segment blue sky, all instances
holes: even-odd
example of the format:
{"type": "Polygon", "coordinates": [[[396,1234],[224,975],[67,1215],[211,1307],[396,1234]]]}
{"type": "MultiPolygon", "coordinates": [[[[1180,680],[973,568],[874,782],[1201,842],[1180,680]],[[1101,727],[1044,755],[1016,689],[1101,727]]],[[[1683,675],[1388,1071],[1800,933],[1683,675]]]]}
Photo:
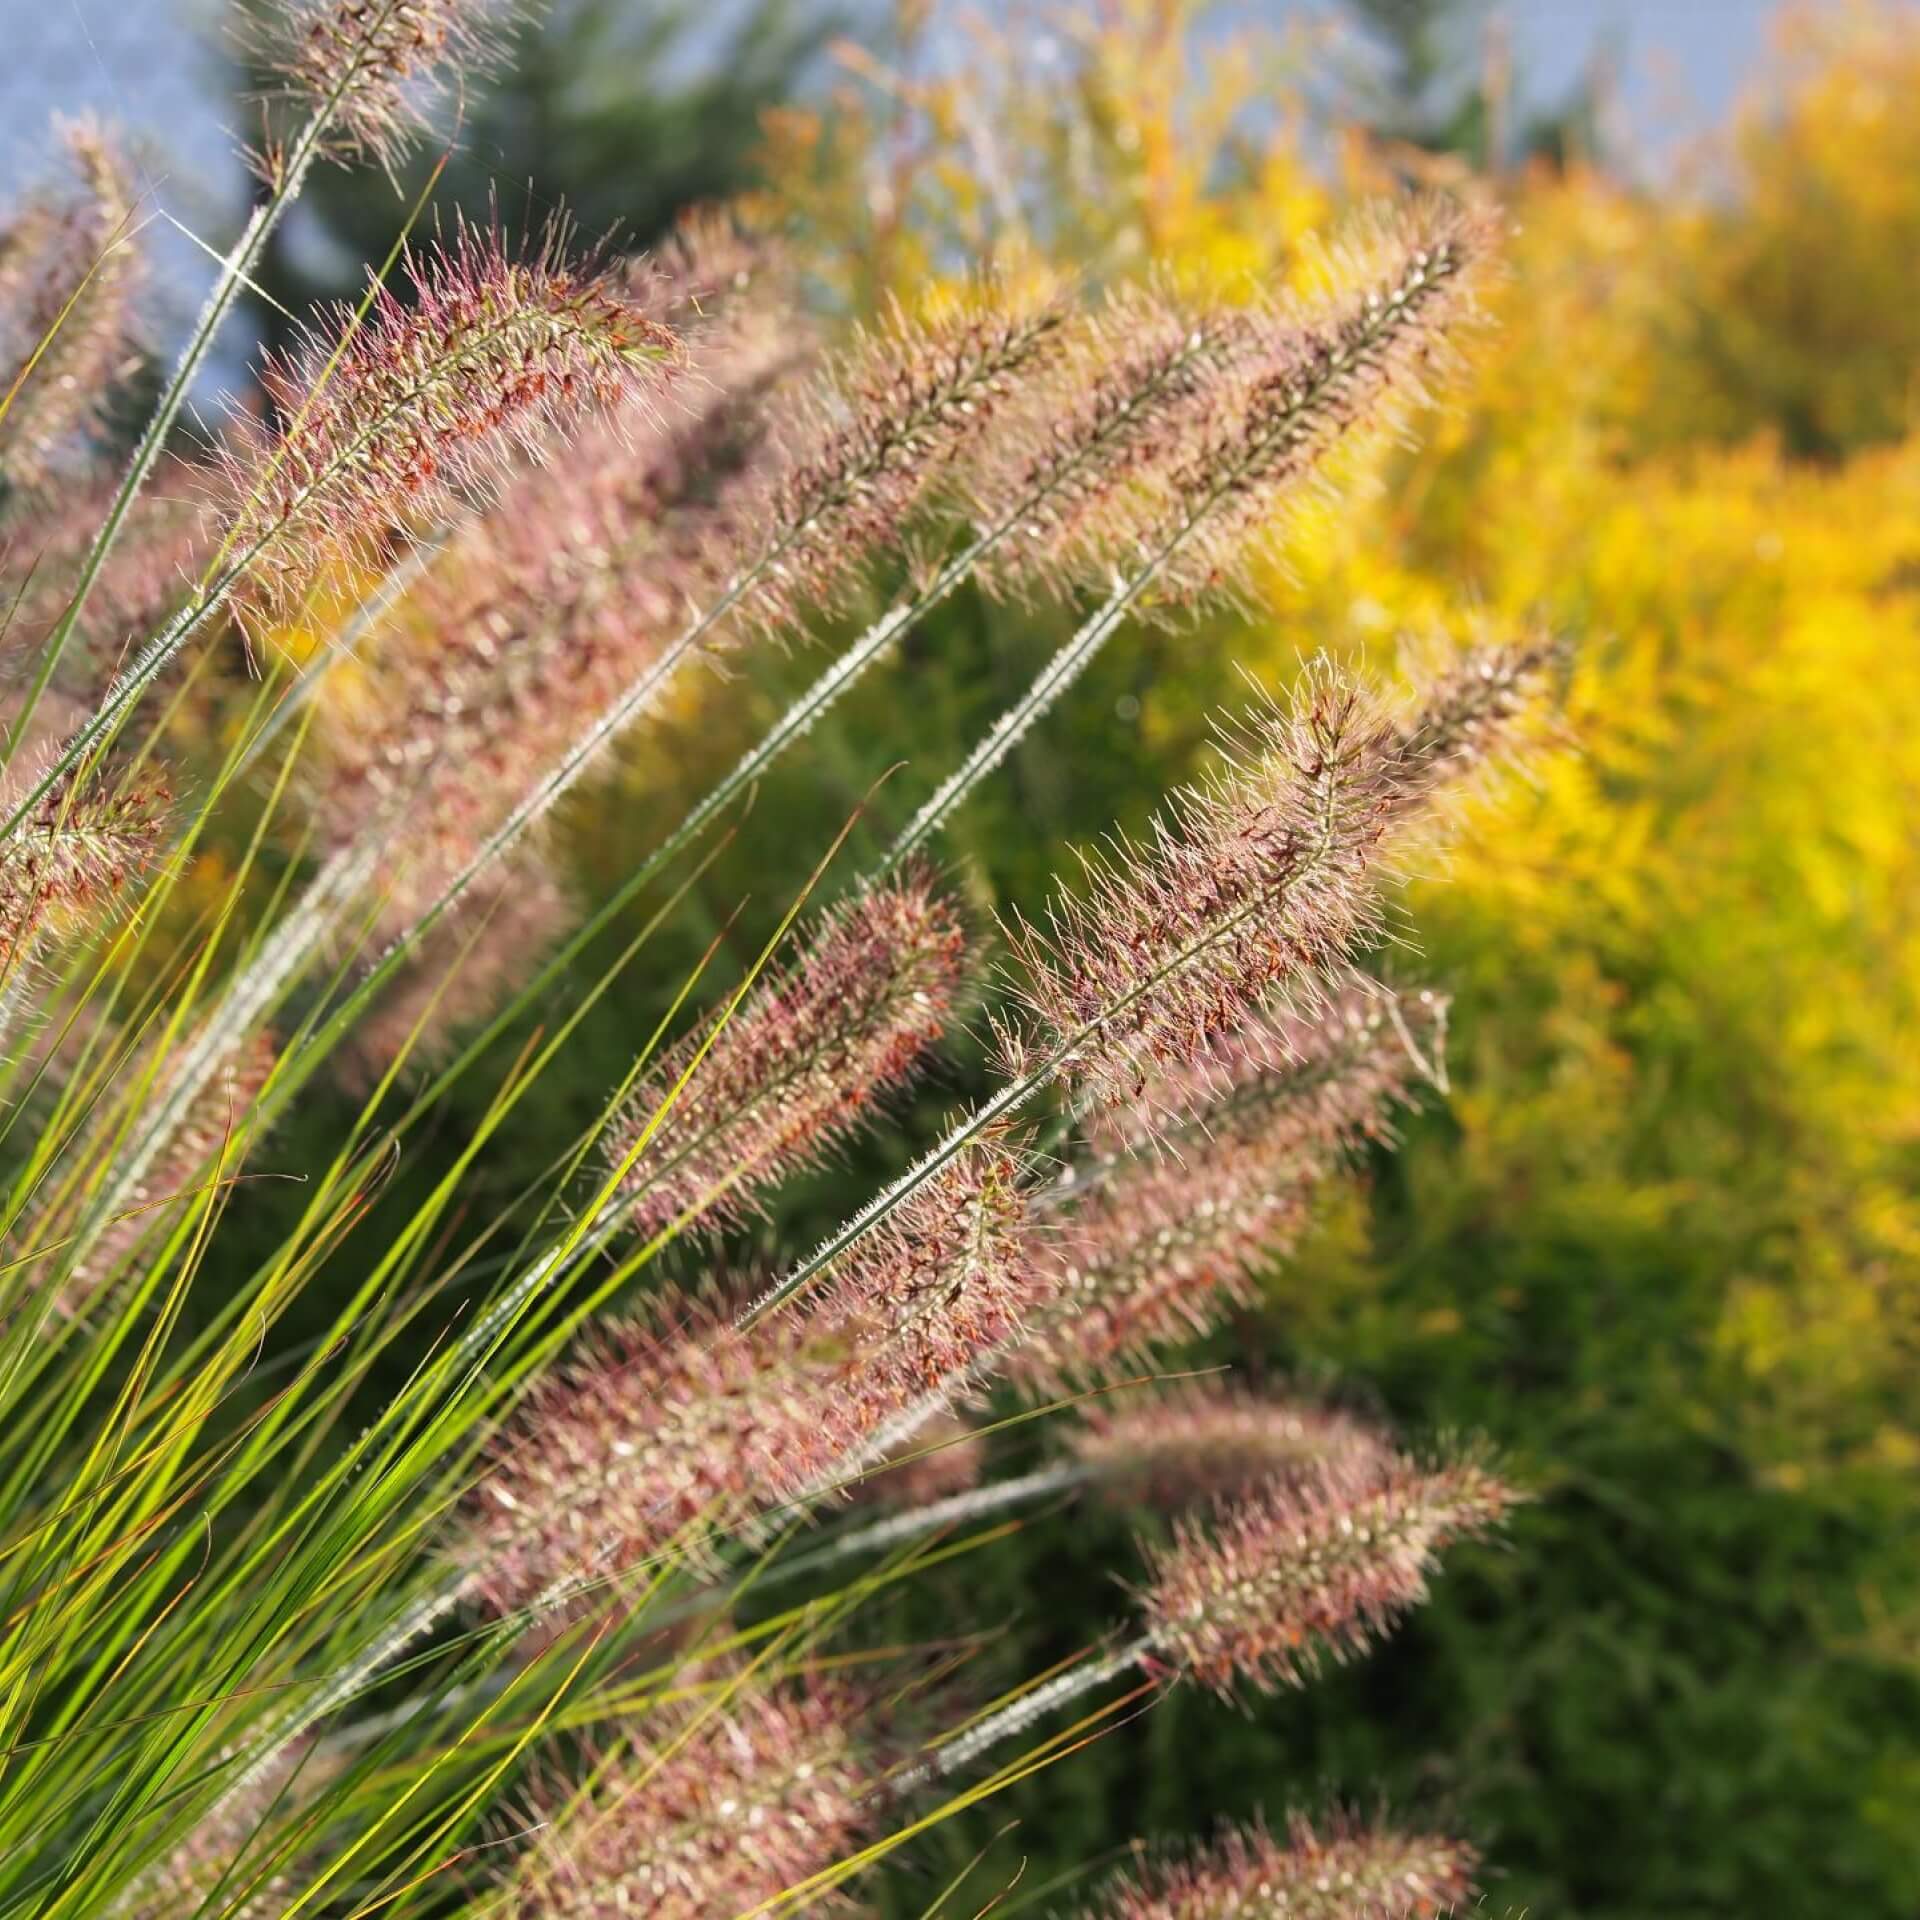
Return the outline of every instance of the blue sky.
{"type": "Polygon", "coordinates": [[[1722,112],[1763,50],[1767,21],[1776,9],[1764,0],[1516,0],[1504,9],[1512,21],[1517,61],[1542,91],[1550,95],[1564,91],[1578,75],[1594,46],[1606,42],[1623,54],[1622,79],[1629,105],[1640,115],[1661,109],[1669,72],[1707,118],[1722,112]]]}

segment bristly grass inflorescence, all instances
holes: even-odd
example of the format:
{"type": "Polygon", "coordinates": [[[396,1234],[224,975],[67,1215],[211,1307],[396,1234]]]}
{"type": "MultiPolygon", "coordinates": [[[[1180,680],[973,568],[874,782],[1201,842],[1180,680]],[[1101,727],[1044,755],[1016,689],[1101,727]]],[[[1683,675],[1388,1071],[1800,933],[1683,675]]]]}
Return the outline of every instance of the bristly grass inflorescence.
{"type": "Polygon", "coordinates": [[[613,1325],[601,1336],[600,1350],[553,1380],[527,1405],[478,1490],[456,1556],[468,1579],[500,1610],[530,1604],[560,1580],[584,1580],[672,1553],[704,1553],[709,1537],[795,1498],[816,1497],[849,1475],[867,1441],[894,1415],[1003,1345],[1016,1333],[1032,1289],[1030,1202],[1018,1157],[1001,1143],[981,1143],[957,1159],[828,1272],[795,1309],[743,1329],[715,1302],[670,1300],[648,1320],[613,1325]]]}
{"type": "Polygon", "coordinates": [[[1514,1490],[1468,1455],[1427,1466],[1405,1459],[1340,1460],[1231,1501],[1209,1522],[1182,1522],[1172,1545],[1155,1551],[1141,1602],[1152,1647],[1184,1675],[1225,1693],[1237,1684],[1304,1686],[1325,1662],[1355,1658],[1423,1600],[1441,1548],[1493,1532],[1518,1501],[1514,1490]]]}
{"type": "Polygon", "coordinates": [[[66,192],[49,189],[26,202],[0,232],[0,499],[41,488],[84,467],[90,433],[101,426],[105,401],[137,362],[135,304],[143,262],[131,235],[136,209],[131,171],[113,139],[93,121],[79,120],[59,129],[77,183],[66,192]]]}
{"type": "Polygon", "coordinates": [[[885,1764],[877,1700],[853,1685],[822,1682],[776,1691],[748,1680],[694,1699],[667,1720],[656,1745],[613,1758],[586,1793],[563,1788],[544,1809],[538,1837],[509,1882],[509,1910],[524,1920],[592,1920],[609,1913],[646,1914],[656,1920],[705,1920],[714,1915],[755,1913],[783,1903],[780,1896],[827,1873],[868,1834],[882,1809],[874,1791],[885,1764]]]}
{"type": "Polygon", "coordinates": [[[1316,1820],[1294,1813],[1278,1837],[1260,1824],[1229,1829],[1207,1850],[1124,1879],[1095,1906],[1089,1920],[1404,1920],[1405,1915],[1449,1915],[1473,1899],[1479,1860],[1475,1849],[1445,1834],[1413,1830],[1337,1809],[1316,1820]]]}
{"type": "Polygon", "coordinates": [[[366,155],[390,167],[415,140],[433,128],[433,111],[442,97],[472,76],[484,74],[502,57],[507,30],[526,9],[509,0],[291,0],[260,39],[260,52],[293,98],[311,110],[330,116],[324,149],[342,160],[366,155]]]}
{"type": "Polygon", "coordinates": [[[494,229],[459,223],[451,236],[408,262],[415,297],[409,306],[381,286],[364,321],[347,309],[297,353],[262,370],[262,385],[285,426],[273,433],[236,421],[235,442],[224,449],[226,551],[248,558],[248,589],[240,604],[260,622],[296,607],[320,570],[330,565],[378,567],[384,541],[456,501],[497,484],[517,456],[543,451],[559,435],[614,407],[677,356],[672,332],[627,300],[610,270],[568,263],[561,228],[519,253],[494,229]]]}
{"type": "Polygon", "coordinates": [[[733,1221],[871,1119],[883,1098],[923,1065],[954,1013],[970,974],[969,942],[954,908],[925,874],[911,874],[827,912],[793,965],[763,983],[717,1028],[692,1034],[666,1053],[630,1095],[602,1150],[620,1174],[636,1229],[650,1231],[703,1217],[733,1221]]]}
{"type": "MultiPolygon", "coordinates": [[[[1419,397],[1471,313],[1495,221],[1441,200],[1363,226],[1311,298],[1204,299],[1153,276],[1087,294],[1026,263],[950,276],[852,329],[809,304],[805,260],[727,215],[703,217],[645,260],[457,220],[265,366],[225,435],[151,491],[191,382],[316,160],[370,158],[391,170],[505,50],[515,9],[474,0],[293,0],[263,10],[263,62],[277,77],[257,203],[147,427],[123,462],[99,429],[131,362],[136,206],[111,138],[78,130],[79,194],[29,200],[0,239],[0,615],[10,663],[0,889],[7,1178],[0,1342],[0,1907],[66,1920],[198,1911],[505,1912],[534,1920],[815,1911],[914,1833],[1072,1749],[1076,1728],[923,1810],[919,1797],[1099,1687],[1300,1685],[1417,1606],[1440,1551],[1494,1531],[1519,1496],[1470,1448],[1423,1459],[1335,1403],[1210,1380],[1144,1387],[1294,1244],[1327,1181],[1444,1080],[1445,999],[1370,978],[1398,871],[1465,783],[1525,745],[1557,647],[1537,639],[1458,651],[1406,702],[1324,653],[1220,733],[1222,752],[1143,835],[1088,854],[1036,919],[939,850],[950,823],[1133,616],[1178,617],[1244,583],[1302,494],[1419,397]],[[637,922],[629,911],[723,815],[745,836],[757,783],[858,679],[970,586],[1066,638],[878,860],[852,873],[853,829],[715,935],[696,964],[649,977],[657,1006],[554,1136],[550,1076],[631,1009],[614,989],[711,866],[637,922]],[[969,1716],[946,1672],[995,1632],[961,1579],[911,1739],[899,1711],[926,1665],[864,1631],[874,1596],[1077,1499],[1149,1513],[1135,1630],[969,1716]],[[833,661],[607,899],[584,900],[540,827],[664,705],[699,716],[766,657],[820,637],[833,661]],[[870,1153],[895,1175],[795,1259],[806,1181],[870,1153]],[[308,1164],[326,1072],[364,1106],[308,1164]],[[271,1204],[250,1204],[275,1140],[292,1141],[271,1204]],[[954,1111],[905,1098],[940,1062],[954,1111]]],[[[1243,1910],[1377,1919],[1467,1896],[1474,1856],[1440,1837],[1340,1817],[1246,1833],[1112,1895],[1113,1920],[1202,1920],[1243,1910]]]]}

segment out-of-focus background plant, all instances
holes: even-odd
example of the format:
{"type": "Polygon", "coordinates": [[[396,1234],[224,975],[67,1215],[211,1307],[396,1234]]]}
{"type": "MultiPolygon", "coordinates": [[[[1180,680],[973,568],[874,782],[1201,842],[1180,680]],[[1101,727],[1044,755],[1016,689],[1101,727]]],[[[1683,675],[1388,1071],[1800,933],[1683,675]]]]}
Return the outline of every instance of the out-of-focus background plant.
{"type": "MultiPolygon", "coordinates": [[[[992,13],[964,29],[922,10],[750,8],[735,19],[569,0],[512,74],[467,102],[469,158],[433,188],[448,207],[533,175],[542,196],[643,243],[685,204],[751,187],[846,319],[979,259],[1068,265],[1100,283],[1156,271],[1217,296],[1312,270],[1312,236],[1383,187],[1493,174],[1515,235],[1488,327],[1420,440],[1303,524],[1279,569],[1231,616],[1124,636],[954,828],[947,851],[987,898],[1037,899],[1065,841],[1087,842],[1195,768],[1237,658],[1281,677],[1314,646],[1380,659],[1470,602],[1495,626],[1539,619],[1579,640],[1571,713],[1579,743],[1413,899],[1426,973],[1453,988],[1453,1091],[1272,1276],[1211,1354],[1252,1374],[1361,1382],[1408,1429],[1486,1432],[1539,1488],[1521,1554],[1461,1576],[1372,1663],[1245,1723],[1187,1696],[919,1843],[929,1892],[979,1849],[1036,1887],[1135,1832],[1178,1834],[1326,1788],[1439,1804],[1499,1862],[1498,1903],[1552,1915],[1912,1915],[1920,1887],[1920,677],[1920,12],[1895,0],[1790,9],[1732,119],[1649,174],[1609,142],[1605,76],[1547,113],[1521,111],[1501,42],[1478,9],[1355,0],[1356,39],[1153,0],[992,13]]],[[[884,734],[910,763],[855,838],[879,848],[925,794],[912,765],[941,766],[1023,687],[1046,642],[1042,624],[963,592],[913,639],[908,665],[864,686],[759,800],[790,837],[823,844],[869,783],[863,743],[884,734]]],[[[680,709],[620,779],[562,821],[564,854],[597,895],[756,737],[789,685],[775,668],[680,709]]],[[[1019,1534],[963,1563],[970,1613],[1021,1621],[1023,1657],[1068,1658],[1112,1615],[1125,1523],[1096,1511],[1019,1534]]],[[[258,324],[354,277],[391,237],[395,185],[372,170],[330,178],[263,278],[258,324]]],[[[589,1013],[578,1079],[551,1070],[504,1130],[536,1159],[584,1125],[608,1089],[588,1073],[660,1008],[626,983],[589,1013]]],[[[779,841],[745,833],[708,872],[648,977],[676,980],[746,891],[777,913],[779,841]]],[[[780,1209],[768,1242],[830,1227],[888,1164],[859,1148],[780,1209]]],[[[316,1094],[282,1132],[284,1163],[321,1159],[348,1097],[316,1094]]],[[[457,1157],[483,1096],[459,1093],[439,1139],[399,1176],[422,1192],[457,1157]]],[[[294,1201],[264,1190],[235,1205],[224,1259],[270,1243],[294,1201]]],[[[909,1641],[947,1630],[927,1593],[871,1603],[909,1641]]],[[[185,898],[219,894],[216,852],[185,898]]]]}

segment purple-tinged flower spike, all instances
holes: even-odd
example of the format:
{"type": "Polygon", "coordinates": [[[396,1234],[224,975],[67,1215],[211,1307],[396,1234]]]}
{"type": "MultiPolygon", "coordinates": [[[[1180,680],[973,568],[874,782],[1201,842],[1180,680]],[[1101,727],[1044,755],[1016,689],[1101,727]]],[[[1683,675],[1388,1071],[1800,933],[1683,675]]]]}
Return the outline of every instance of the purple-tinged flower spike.
{"type": "Polygon", "coordinates": [[[622,270],[629,297],[685,339],[686,369],[659,397],[644,387],[581,433],[567,458],[519,474],[429,568],[384,636],[365,681],[328,703],[314,793],[323,828],[339,843],[355,839],[370,808],[403,804],[409,828],[389,874],[392,922],[409,924],[582,739],[658,664],[689,614],[723,592],[727,563],[719,550],[739,538],[733,499],[750,467],[765,459],[764,394],[808,349],[806,328],[769,306],[738,242],[622,270]]]}
{"type": "Polygon", "coordinates": [[[1277,1154],[1259,1143],[1226,1143],[1185,1164],[1143,1161],[1095,1189],[1047,1245],[1041,1257],[1045,1306],[1006,1365],[1011,1378],[1027,1393],[1060,1393],[1151,1363],[1158,1351],[1208,1333],[1228,1307],[1250,1300],[1252,1279],[1301,1231],[1308,1218],[1312,1185],[1324,1163],[1323,1156],[1295,1153],[1290,1142],[1277,1154]]]}
{"type": "Polygon", "coordinates": [[[1235,354],[1186,419],[1187,437],[1119,503],[1134,511],[1108,511],[1102,529],[1109,563],[1127,569],[1127,555],[1159,556],[1159,592],[1177,603],[1240,586],[1257,557],[1287,533],[1290,503],[1338,444],[1357,432],[1387,424],[1398,410],[1422,398],[1425,378],[1444,361],[1449,336],[1472,315],[1478,270],[1498,247],[1498,222],[1491,213],[1435,200],[1362,221],[1330,261],[1332,292],[1316,302],[1278,304],[1255,320],[1255,337],[1235,354]]]}
{"type": "Polygon", "coordinates": [[[1178,794],[1146,847],[1084,857],[1086,889],[1056,896],[1046,931],[1018,923],[1008,937],[1024,974],[1023,997],[1040,1026],[1034,1047],[1061,1058],[1068,1076],[1104,1101],[1132,1098],[1152,1075],[1193,1064],[1287,982],[1332,969],[1372,932],[1378,911],[1370,871],[1381,837],[1381,775],[1393,734],[1376,702],[1323,658],[1311,664],[1288,705],[1268,705],[1248,718],[1244,746],[1223,772],[1178,794]]]}
{"type": "Polygon", "coordinates": [[[833,1488],[888,1419],[1014,1336],[1029,1293],[1029,1228],[1022,1164],[1008,1147],[988,1141],[957,1157],[822,1274],[813,1292],[744,1329],[711,1303],[666,1302],[650,1322],[620,1323],[598,1335],[598,1350],[536,1391],[474,1495],[456,1554],[478,1596],[500,1612],[525,1605],[563,1585],[674,1550],[698,1553],[705,1538],[762,1510],[833,1488]]]}
{"type": "Polygon", "coordinates": [[[363,322],[341,311],[337,339],[319,338],[264,371],[262,381],[286,425],[276,436],[242,420],[221,461],[227,505],[226,558],[248,572],[247,612],[257,621],[286,614],[329,562],[375,570],[389,535],[497,483],[517,455],[540,454],[558,438],[652,385],[679,350],[673,334],[625,297],[609,271],[565,264],[558,229],[524,256],[510,252],[497,232],[462,223],[451,240],[408,262],[416,303],[405,306],[383,286],[363,322]]]}
{"type": "MultiPolygon", "coordinates": [[[[204,516],[190,496],[195,487],[192,471],[182,468],[163,483],[164,489],[140,493],[87,602],[76,645],[67,647],[55,686],[72,704],[62,724],[44,698],[34,717],[34,736],[63,735],[84,719],[127,647],[155,633],[188,592],[192,575],[205,558],[204,516]]],[[[116,491],[116,482],[104,472],[40,498],[0,533],[0,668],[35,662],[69,606],[75,579],[116,491]]],[[[18,700],[11,697],[3,710],[10,726],[18,700]]]]}
{"type": "MultiPolygon", "coordinates": [[[[1251,1282],[1306,1224],[1316,1186],[1356,1141],[1380,1138],[1424,1064],[1358,991],[1331,998],[1320,1025],[1271,1013],[1217,1045],[1124,1112],[1123,1124],[1148,1128],[1155,1152],[1098,1163],[1064,1192],[1072,1211],[1042,1257],[1050,1296],[1009,1370],[1029,1388],[1058,1391],[1152,1358],[1159,1347],[1210,1331],[1225,1307],[1246,1300],[1251,1282]]],[[[1400,1004],[1383,998],[1379,1010],[1390,1013],[1400,1004]]]]}
{"type": "Polygon", "coordinates": [[[329,117],[323,149],[341,160],[368,156],[391,168],[417,136],[430,130],[434,106],[469,77],[486,73],[496,61],[505,28],[519,9],[508,0],[293,0],[260,50],[292,98],[329,117]]]}
{"type": "Polygon", "coordinates": [[[911,1509],[927,1506],[967,1491],[979,1483],[986,1468],[986,1446],[983,1434],[959,1415],[949,1414],[930,1419],[909,1441],[847,1490],[855,1504],[911,1509]]]}
{"type": "Polygon", "coordinates": [[[1277,1839],[1261,1825],[1230,1829],[1206,1852],[1114,1887],[1096,1907],[1089,1920],[1435,1920],[1474,1899],[1477,1851],[1450,1836],[1401,1828],[1336,1810],[1316,1824],[1297,1814],[1289,1819],[1284,1839],[1277,1839]]]}
{"type": "MultiPolygon", "coordinates": [[[[806,1690],[743,1690],[688,1708],[681,1725],[605,1765],[587,1794],[557,1792],[539,1820],[539,1836],[508,1882],[504,1911],[515,1920],[600,1920],[613,1915],[647,1916],[647,1920],[705,1920],[754,1913],[837,1865],[864,1840],[885,1803],[878,1790],[886,1762],[874,1746],[876,1703],[849,1687],[821,1684],[806,1690]]],[[[806,1911],[821,1910],[818,1896],[808,1899],[806,1911]]]]}
{"type": "Polygon", "coordinates": [[[51,192],[29,201],[0,235],[0,478],[11,489],[34,488],[48,481],[98,419],[104,402],[135,363],[131,309],[143,266],[130,235],[134,191],[124,160],[111,140],[90,120],[58,128],[78,179],[78,190],[65,196],[51,192]]]}
{"type": "Polygon", "coordinates": [[[970,974],[969,944],[955,909],[923,873],[912,873],[823,915],[803,954],[786,971],[760,983],[713,1038],[709,1028],[688,1033],[641,1082],[605,1141],[605,1155],[622,1166],[684,1074],[691,1076],[625,1178],[635,1227],[649,1234],[679,1221],[736,1222],[764,1195],[821,1159],[875,1116],[881,1100],[920,1068],[945,1029],[970,974]]]}
{"type": "Polygon", "coordinates": [[[929,316],[897,310],[841,356],[827,376],[782,411],[772,426],[779,457],[737,503],[743,533],[733,571],[741,621],[768,634],[783,635],[808,611],[840,603],[876,553],[897,549],[914,513],[1000,418],[1010,398],[1046,367],[1056,350],[1068,311],[1061,298],[994,279],[967,286],[929,316]]]}
{"type": "MultiPolygon", "coordinates": [[[[213,1173],[232,1140],[248,1131],[248,1121],[280,1058],[276,1036],[264,1031],[251,1034],[223,1070],[189,1106],[162,1153],[133,1188],[124,1211],[101,1230],[64,1287],[57,1304],[62,1313],[77,1313],[97,1286],[110,1278],[129,1254],[151,1239],[156,1247],[173,1227],[176,1209],[213,1173]]],[[[138,1055],[122,1071],[123,1077],[137,1079],[145,1069],[138,1055]]],[[[110,1100],[107,1121],[116,1125],[125,1117],[110,1100]]]]}
{"type": "Polygon", "coordinates": [[[1322,656],[1309,663],[1287,703],[1270,702],[1242,720],[1223,771],[1177,795],[1146,846],[1084,857],[1085,890],[1056,897],[1045,930],[1019,923],[1010,932],[1032,1025],[1003,1035],[1009,1069],[1023,1077],[1039,1055],[1104,1105],[1135,1100],[1157,1076],[1191,1070],[1278,994],[1336,974],[1378,927],[1382,859],[1431,806],[1446,780],[1481,765],[1516,733],[1555,649],[1532,645],[1477,654],[1402,723],[1322,656]]]}
{"type": "Polygon", "coordinates": [[[1072,1453],[1102,1492],[1116,1500],[1174,1510],[1214,1497],[1312,1475],[1329,1465],[1354,1470],[1384,1461],[1389,1448],[1381,1432],[1333,1408],[1203,1383],[1186,1383],[1145,1396],[1129,1394],[1110,1404],[1093,1402],[1069,1442],[1072,1453]]]}
{"type": "Polygon", "coordinates": [[[1059,350],[1035,373],[966,468],[962,485],[973,519],[984,527],[1019,518],[1015,531],[981,570],[984,583],[1000,592],[1067,591],[1106,571],[1112,560],[1107,528],[1143,475],[1164,460],[1189,414],[1254,330],[1248,316],[1231,310],[1201,313],[1163,287],[1121,289],[1066,328],[1059,350]]]}
{"type": "Polygon", "coordinates": [[[1330,1464],[1224,1506],[1208,1525],[1178,1522],[1174,1544],[1154,1552],[1142,1604],[1151,1648],[1184,1674],[1224,1693],[1240,1680],[1260,1686],[1305,1684],[1325,1661],[1355,1657],[1427,1597],[1427,1580],[1443,1547],[1494,1532],[1520,1497],[1485,1468],[1466,1458],[1428,1467],[1392,1457],[1384,1461],[1330,1464]]]}
{"type": "Polygon", "coordinates": [[[304,1877],[292,1836],[272,1829],[295,1817],[341,1769],[341,1759],[317,1749],[310,1736],[295,1740],[242,1789],[222,1798],[169,1855],[134,1885],[115,1909],[116,1920],[169,1920],[204,1909],[226,1920],[275,1920],[292,1906],[304,1877]],[[295,1857],[273,1865],[276,1848],[295,1857]]]}
{"type": "MultiPolygon", "coordinates": [[[[44,941],[76,932],[123,899],[162,848],[170,793],[152,771],[122,780],[110,767],[87,772],[68,771],[48,787],[0,846],[0,980],[10,987],[44,941]]],[[[11,779],[6,785],[30,791],[37,775],[11,779]]]]}
{"type": "Polygon", "coordinates": [[[1540,695],[1547,682],[1567,665],[1572,649],[1563,636],[1544,634],[1514,645],[1476,644],[1460,649],[1423,675],[1410,708],[1400,720],[1389,758],[1387,789],[1397,822],[1450,790],[1461,791],[1486,768],[1521,756],[1549,726],[1540,695]]]}
{"type": "Polygon", "coordinates": [[[1246,1138],[1267,1128],[1283,1107],[1306,1137],[1352,1141],[1385,1139],[1394,1109],[1411,1099],[1417,1081],[1444,1084],[1447,999],[1428,990],[1393,990],[1356,973],[1335,979],[1302,981],[1279,1005],[1261,1010],[1190,1061],[1153,1078],[1132,1101],[1091,1115],[1092,1136],[1102,1148],[1206,1153],[1208,1140],[1246,1138]]]}

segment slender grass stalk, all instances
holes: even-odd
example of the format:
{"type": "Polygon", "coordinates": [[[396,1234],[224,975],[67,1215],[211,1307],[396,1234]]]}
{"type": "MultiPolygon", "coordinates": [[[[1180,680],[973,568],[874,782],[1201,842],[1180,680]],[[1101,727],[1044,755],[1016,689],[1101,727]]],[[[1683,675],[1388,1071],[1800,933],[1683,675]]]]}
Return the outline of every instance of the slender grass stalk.
{"type": "Polygon", "coordinates": [[[1154,568],[1117,583],[1111,595],[1044,667],[1018,701],[1000,717],[894,841],[868,878],[870,884],[890,875],[937,833],[985,778],[1002,764],[1017,744],[1087,668],[1152,583],[1154,568]]]}

